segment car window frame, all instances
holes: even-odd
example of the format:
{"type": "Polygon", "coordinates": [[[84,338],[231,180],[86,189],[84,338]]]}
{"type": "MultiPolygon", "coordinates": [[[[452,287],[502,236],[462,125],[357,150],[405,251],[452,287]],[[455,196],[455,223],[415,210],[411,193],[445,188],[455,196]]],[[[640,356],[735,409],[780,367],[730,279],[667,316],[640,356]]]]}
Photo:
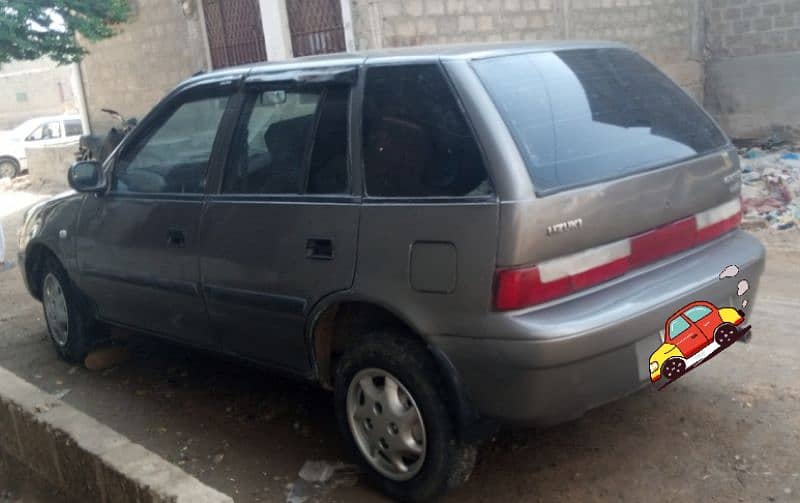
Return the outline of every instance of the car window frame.
{"type": "Polygon", "coordinates": [[[62,130],[64,133],[63,139],[64,138],[78,137],[83,136],[83,126],[81,122],[80,118],[65,118],[61,120],[62,130]],[[81,128],[81,132],[77,134],[73,135],[66,135],[66,124],[68,121],[73,122],[77,122],[78,126],[81,128]]]}
{"type": "Polygon", "coordinates": [[[241,104],[238,99],[237,85],[240,79],[235,77],[228,77],[199,83],[180,88],[169,94],[156,105],[119,144],[106,161],[103,166],[108,182],[103,196],[123,198],[146,199],[202,199],[208,194],[218,160],[219,153],[226,143],[226,122],[230,120],[230,116],[236,113],[241,104]],[[203,192],[192,193],[170,192],[122,192],[112,189],[119,165],[119,158],[129,149],[141,147],[140,142],[149,140],[152,136],[179,107],[188,102],[210,97],[216,94],[227,94],[228,98],[214,137],[205,177],[205,188],[203,192]]]}
{"type": "Polygon", "coordinates": [[[676,338],[691,328],[692,322],[686,318],[681,314],[671,319],[668,324],[667,329],[667,336],[670,341],[674,340],[676,338]],[[686,327],[674,336],[671,335],[672,324],[679,320],[680,320],[686,323],[686,327]]]}
{"type": "MultiPolygon", "coordinates": [[[[213,174],[207,181],[207,198],[214,201],[224,201],[236,202],[257,201],[343,203],[360,202],[362,197],[360,171],[354,168],[360,160],[360,143],[356,143],[356,136],[360,134],[361,127],[360,122],[361,90],[363,86],[361,75],[364,65],[349,63],[333,66],[308,67],[300,70],[279,69],[262,73],[251,73],[243,77],[236,96],[236,109],[231,112],[227,124],[223,121],[220,128],[228,128],[228,133],[221,143],[216,164],[212,166],[213,174]],[[247,98],[250,93],[273,89],[285,89],[289,87],[330,86],[332,85],[346,85],[350,90],[347,118],[348,123],[347,132],[348,152],[347,167],[348,187],[345,192],[330,194],[310,194],[305,192],[293,194],[224,193],[222,189],[236,130],[247,110],[247,98]]],[[[310,139],[316,140],[316,128],[321,107],[317,106],[315,121],[310,139]]],[[[303,170],[308,171],[311,159],[309,156],[303,170]]],[[[312,146],[314,141],[308,141],[312,146]]]]}
{"type": "Polygon", "coordinates": [[[358,170],[361,174],[361,189],[365,203],[376,204],[418,203],[423,204],[470,204],[490,202],[495,203],[499,201],[496,185],[493,178],[485,146],[449,73],[440,58],[434,59],[426,59],[368,63],[363,66],[360,78],[361,93],[357,119],[359,124],[358,138],[359,158],[358,170]],[[467,195],[461,196],[378,196],[369,194],[366,185],[366,168],[364,164],[363,141],[361,134],[361,128],[364,119],[363,103],[366,91],[366,81],[369,70],[375,68],[425,66],[435,66],[443,78],[470,133],[479,150],[484,169],[491,188],[489,194],[471,196],[467,195]]]}
{"type": "Polygon", "coordinates": [[[712,313],[714,311],[707,306],[703,305],[696,305],[687,309],[682,313],[684,317],[688,319],[691,323],[696,323],[712,313]],[[688,313],[693,310],[697,310],[698,309],[704,309],[706,310],[705,314],[696,320],[691,318],[688,313]]]}

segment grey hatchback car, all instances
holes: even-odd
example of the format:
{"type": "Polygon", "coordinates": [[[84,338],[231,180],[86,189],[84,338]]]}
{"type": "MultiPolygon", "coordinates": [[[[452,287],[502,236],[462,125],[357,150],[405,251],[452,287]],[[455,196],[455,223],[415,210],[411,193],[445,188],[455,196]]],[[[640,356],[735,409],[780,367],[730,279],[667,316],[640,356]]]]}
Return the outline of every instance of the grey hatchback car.
{"type": "Polygon", "coordinates": [[[335,415],[346,442],[371,479],[388,495],[403,500],[427,500],[467,479],[475,461],[475,445],[498,423],[553,424],[640,389],[649,382],[648,356],[662,343],[658,332],[672,312],[695,299],[733,306],[737,292],[717,277],[728,264],[737,264],[754,292],[764,265],[764,247],[740,229],[739,164],[731,143],[704,111],[661,72],[627,47],[607,42],[436,47],[336,55],[230,69],[196,76],[179,85],[130,133],[102,166],[92,161],[75,163],[68,176],[74,190],[29,209],[20,236],[20,265],[31,295],[43,302],[48,331],[60,356],[81,361],[98,336],[98,326],[116,325],[231,355],[313,381],[335,392],[335,415]]]}

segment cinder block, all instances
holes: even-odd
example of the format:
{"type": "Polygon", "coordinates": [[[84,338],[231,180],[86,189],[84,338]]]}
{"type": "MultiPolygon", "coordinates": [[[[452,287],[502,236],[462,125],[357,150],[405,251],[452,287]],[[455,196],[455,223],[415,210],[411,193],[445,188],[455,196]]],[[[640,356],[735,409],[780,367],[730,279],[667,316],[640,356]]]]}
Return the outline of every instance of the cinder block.
{"type": "Polygon", "coordinates": [[[458,21],[459,31],[464,32],[471,32],[475,30],[475,17],[467,15],[459,16],[458,21]]]}

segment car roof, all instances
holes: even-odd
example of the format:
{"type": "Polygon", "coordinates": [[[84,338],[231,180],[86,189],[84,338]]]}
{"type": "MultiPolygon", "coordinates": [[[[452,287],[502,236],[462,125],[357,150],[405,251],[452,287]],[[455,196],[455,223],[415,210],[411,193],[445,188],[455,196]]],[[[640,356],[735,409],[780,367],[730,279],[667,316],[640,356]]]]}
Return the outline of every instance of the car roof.
{"type": "Polygon", "coordinates": [[[65,115],[42,116],[29,119],[19,124],[38,122],[51,121],[71,119],[80,119],[80,115],[75,115],[69,114],[71,115],[63,114],[65,115]]]}
{"type": "Polygon", "coordinates": [[[295,70],[376,64],[395,62],[416,62],[459,59],[468,60],[535,52],[546,52],[581,49],[616,48],[628,48],[625,44],[603,41],[538,41],[532,42],[465,43],[461,44],[435,45],[402,47],[306,56],[275,62],[256,63],[201,73],[185,81],[184,85],[197,84],[208,81],[239,77],[243,75],[295,70]]]}

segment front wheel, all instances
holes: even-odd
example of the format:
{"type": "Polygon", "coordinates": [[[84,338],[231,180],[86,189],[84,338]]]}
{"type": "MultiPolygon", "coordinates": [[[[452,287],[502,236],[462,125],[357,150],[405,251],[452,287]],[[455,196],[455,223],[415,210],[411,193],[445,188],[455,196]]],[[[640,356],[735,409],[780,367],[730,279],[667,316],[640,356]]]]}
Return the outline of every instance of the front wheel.
{"type": "Polygon", "coordinates": [[[446,404],[448,397],[441,395],[442,385],[435,362],[425,348],[409,336],[377,333],[367,336],[345,352],[337,364],[335,392],[337,421],[350,449],[364,467],[369,478],[388,496],[403,501],[425,501],[436,497],[467,479],[474,465],[476,447],[461,444],[456,437],[453,422],[446,404]]]}
{"type": "Polygon", "coordinates": [[[671,381],[677,379],[685,373],[686,369],[686,363],[684,359],[675,357],[671,357],[663,365],[661,373],[667,380],[671,381]]]}
{"type": "Polygon", "coordinates": [[[0,161],[0,179],[5,178],[15,178],[19,173],[20,169],[20,165],[15,159],[11,158],[2,158],[0,161]]]}
{"type": "Polygon", "coordinates": [[[50,338],[57,352],[61,358],[72,363],[78,363],[82,362],[89,350],[94,339],[93,333],[94,323],[84,307],[78,292],[73,286],[65,270],[54,258],[48,258],[44,266],[41,283],[41,294],[45,320],[50,338]]]}
{"type": "Polygon", "coordinates": [[[716,330],[714,336],[714,340],[723,348],[731,345],[736,340],[737,332],[737,328],[733,324],[729,323],[722,323],[716,330]]]}

